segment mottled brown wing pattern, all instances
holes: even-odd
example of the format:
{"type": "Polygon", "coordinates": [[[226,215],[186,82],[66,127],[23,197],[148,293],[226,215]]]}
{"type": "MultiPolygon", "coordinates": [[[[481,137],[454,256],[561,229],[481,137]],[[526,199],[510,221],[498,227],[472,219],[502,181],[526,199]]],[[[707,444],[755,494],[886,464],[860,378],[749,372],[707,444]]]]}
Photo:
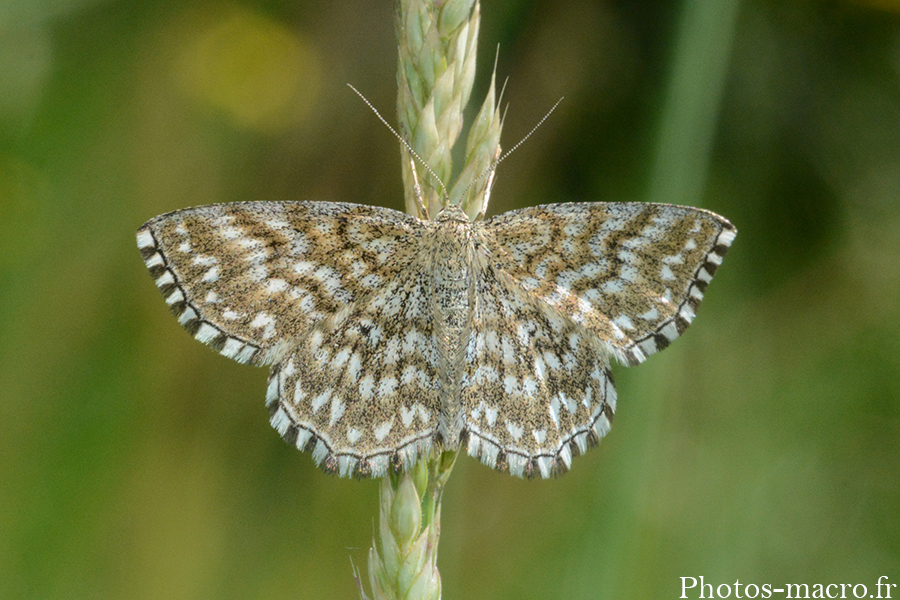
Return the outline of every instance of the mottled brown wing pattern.
{"type": "Polygon", "coordinates": [[[215,205],[180,210],[153,218],[138,230],[137,241],[145,262],[176,318],[195,338],[240,363],[267,364],[277,362],[314,324],[376,290],[405,271],[415,256],[416,232],[422,229],[421,221],[392,209],[340,203],[312,202],[249,202],[215,205]]]}
{"type": "Polygon", "coordinates": [[[616,395],[609,367],[609,348],[603,344],[595,333],[573,322],[554,308],[522,290],[507,274],[488,266],[476,276],[476,294],[461,386],[461,406],[469,453],[490,466],[520,477],[541,476],[545,478],[568,470],[572,459],[597,443],[609,429],[615,408],[616,395]]]}
{"type": "Polygon", "coordinates": [[[636,203],[574,203],[541,206],[507,212],[487,220],[481,228],[496,259],[523,290],[558,310],[573,321],[598,333],[623,363],[636,364],[665,347],[682,333],[692,321],[708,284],[735,236],[735,228],[722,217],[700,209],[668,205],[636,203]]]}
{"type": "Polygon", "coordinates": [[[527,208],[472,224],[458,207],[448,206],[430,223],[389,209],[337,203],[307,202],[251,202],[185,209],[154,218],[139,229],[137,239],[145,263],[177,320],[196,338],[238,362],[273,365],[266,396],[272,425],[290,444],[310,452],[320,467],[343,476],[382,476],[390,469],[409,469],[423,454],[467,443],[468,452],[488,465],[514,475],[547,477],[568,470],[573,459],[608,432],[616,403],[609,359],[635,364],[669,344],[691,323],[707,286],[737,233],[727,220],[701,209],[651,204],[568,204],[527,208]]]}
{"type": "Polygon", "coordinates": [[[403,277],[386,282],[382,289],[320,321],[271,372],[267,397],[272,424],[287,441],[302,450],[309,450],[317,464],[340,475],[381,476],[391,467],[399,469],[410,467],[420,455],[432,450],[442,406],[439,386],[441,365],[435,336],[429,273],[417,262],[409,266],[403,277]]]}

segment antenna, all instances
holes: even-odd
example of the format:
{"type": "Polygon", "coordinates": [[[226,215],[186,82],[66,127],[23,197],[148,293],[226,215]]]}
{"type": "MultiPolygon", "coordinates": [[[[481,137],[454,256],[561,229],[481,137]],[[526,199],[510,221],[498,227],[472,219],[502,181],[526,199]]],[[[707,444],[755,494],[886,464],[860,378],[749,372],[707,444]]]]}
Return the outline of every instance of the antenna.
{"type": "MultiPolygon", "coordinates": [[[[357,94],[374,113],[377,117],[394,135],[406,148],[411,155],[420,162],[423,166],[437,181],[441,185],[442,197],[449,198],[446,187],[441,179],[421,157],[415,152],[411,146],[382,116],[366,97],[352,85],[348,83],[347,85],[357,94]]],[[[410,163],[412,174],[414,181],[414,188],[423,218],[428,216],[424,201],[422,189],[419,183],[415,167],[415,163],[411,158],[410,163]]]]}
{"type": "Polygon", "coordinates": [[[494,170],[498,164],[505,159],[524,143],[548,118],[554,111],[565,97],[561,97],[532,129],[529,133],[525,136],[509,150],[493,163],[494,170]]]}
{"type": "Polygon", "coordinates": [[[484,199],[481,210],[476,217],[476,221],[482,219],[485,215],[496,171],[498,165],[517,149],[543,124],[562,101],[565,97],[561,97],[530,131],[517,143],[509,150],[494,160],[489,168],[470,183],[463,195],[467,192],[469,187],[487,175],[488,179],[484,194],[484,199]]]}

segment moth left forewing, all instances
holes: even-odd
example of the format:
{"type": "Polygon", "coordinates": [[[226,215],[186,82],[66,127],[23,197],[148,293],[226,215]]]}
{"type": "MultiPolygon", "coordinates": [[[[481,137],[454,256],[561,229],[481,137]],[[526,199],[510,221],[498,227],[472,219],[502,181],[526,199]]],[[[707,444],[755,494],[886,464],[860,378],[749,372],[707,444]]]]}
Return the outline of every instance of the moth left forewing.
{"type": "Polygon", "coordinates": [[[318,202],[249,202],[206,206],[177,211],[151,219],[138,232],[138,243],[147,266],[180,324],[199,340],[236,361],[267,365],[280,359],[289,348],[284,347],[307,332],[312,325],[378,288],[384,279],[395,276],[414,258],[412,233],[422,226],[413,217],[388,209],[349,204],[318,202]]]}
{"type": "Polygon", "coordinates": [[[668,205],[637,203],[575,203],[541,206],[513,211],[493,217],[483,224],[486,238],[492,240],[496,254],[509,262],[507,270],[523,289],[596,333],[613,348],[618,358],[629,365],[639,363],[677,338],[692,321],[707,286],[735,235],[735,230],[727,220],[705,210],[668,205]]]}

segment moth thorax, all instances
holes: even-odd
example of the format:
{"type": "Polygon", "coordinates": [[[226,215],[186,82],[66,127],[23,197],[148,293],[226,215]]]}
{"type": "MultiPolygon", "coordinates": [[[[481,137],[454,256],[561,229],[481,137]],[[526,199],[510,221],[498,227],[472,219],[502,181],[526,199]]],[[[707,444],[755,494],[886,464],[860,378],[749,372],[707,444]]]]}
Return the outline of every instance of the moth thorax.
{"type": "Polygon", "coordinates": [[[444,343],[448,358],[455,357],[458,345],[462,343],[461,336],[467,324],[470,301],[470,292],[472,277],[465,244],[456,239],[452,239],[447,243],[438,245],[434,265],[434,280],[433,296],[436,326],[441,339],[444,343]]]}
{"type": "Polygon", "coordinates": [[[434,240],[432,268],[433,278],[432,296],[435,331],[439,347],[441,369],[440,380],[443,410],[448,418],[442,426],[445,435],[452,439],[455,434],[453,424],[456,420],[459,383],[461,379],[465,352],[469,336],[469,315],[474,287],[470,256],[470,223],[451,220],[440,224],[434,240]]]}

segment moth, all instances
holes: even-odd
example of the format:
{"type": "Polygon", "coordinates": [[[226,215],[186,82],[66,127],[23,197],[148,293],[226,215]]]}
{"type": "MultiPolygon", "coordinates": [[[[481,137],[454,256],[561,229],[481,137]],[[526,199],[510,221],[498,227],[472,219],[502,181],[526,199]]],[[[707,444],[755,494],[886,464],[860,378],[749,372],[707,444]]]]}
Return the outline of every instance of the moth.
{"type": "Polygon", "coordinates": [[[617,402],[610,362],[635,365],[672,343],[692,322],[706,289],[737,232],[725,218],[697,208],[642,203],[568,203],[524,208],[473,222],[457,206],[447,206],[431,221],[386,208],[330,202],[243,202],[184,209],[153,218],[138,230],[137,242],[146,265],[178,322],[195,338],[236,361],[270,367],[266,399],[273,426],[287,442],[309,452],[319,466],[343,476],[382,476],[390,469],[407,469],[425,453],[462,447],[489,466],[522,477],[549,477],[569,469],[572,459],[594,445],[608,432],[617,402]]]}

